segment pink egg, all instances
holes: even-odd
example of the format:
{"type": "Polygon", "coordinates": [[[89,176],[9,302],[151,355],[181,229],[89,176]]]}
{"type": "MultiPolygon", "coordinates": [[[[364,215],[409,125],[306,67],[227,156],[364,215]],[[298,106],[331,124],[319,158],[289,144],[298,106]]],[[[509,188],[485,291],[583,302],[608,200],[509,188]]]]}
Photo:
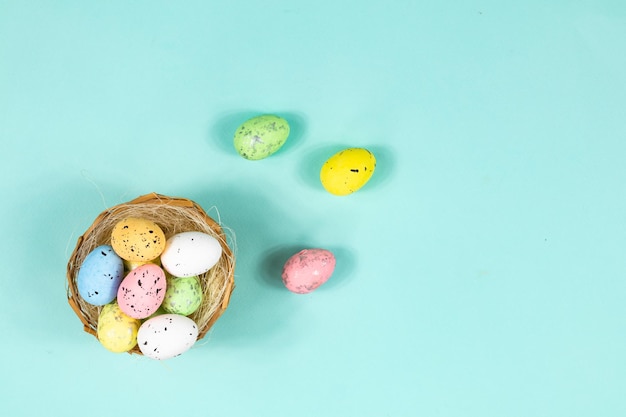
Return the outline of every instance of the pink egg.
{"type": "Polygon", "coordinates": [[[334,255],[330,251],[323,249],[306,249],[299,252],[288,259],[283,268],[282,278],[283,282],[287,289],[295,293],[302,294],[309,293],[317,288],[327,281],[333,273],[336,262],[334,255]]]}
{"type": "Polygon", "coordinates": [[[166,290],[166,279],[164,271],[158,266],[154,264],[144,264],[129,272],[120,284],[117,294],[117,301],[120,309],[127,315],[136,319],[142,319],[150,316],[158,309],[164,298],[166,290]]]}

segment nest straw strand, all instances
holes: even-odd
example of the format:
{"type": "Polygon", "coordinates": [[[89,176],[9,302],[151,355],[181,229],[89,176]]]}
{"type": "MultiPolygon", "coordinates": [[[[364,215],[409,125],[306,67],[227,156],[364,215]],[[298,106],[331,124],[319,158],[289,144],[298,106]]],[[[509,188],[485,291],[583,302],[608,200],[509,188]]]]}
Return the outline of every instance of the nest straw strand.
{"type": "MultiPolygon", "coordinates": [[[[222,255],[215,266],[205,273],[199,276],[203,291],[203,303],[190,317],[199,326],[198,340],[202,339],[215,322],[227,308],[234,285],[234,276],[235,258],[226,241],[226,237],[221,227],[196,203],[187,199],[151,193],[137,198],[129,202],[115,206],[101,213],[83,235],[79,237],[75,248],[67,264],[67,292],[68,302],[83,324],[85,332],[96,336],[98,318],[102,307],[92,305],[83,300],[78,292],[77,279],[79,268],[86,257],[96,246],[111,244],[111,231],[117,222],[128,217],[136,217],[148,219],[159,225],[167,238],[180,232],[197,231],[211,235],[219,241],[222,248],[222,255]]],[[[140,349],[136,346],[129,352],[142,355],[140,349]]]]}

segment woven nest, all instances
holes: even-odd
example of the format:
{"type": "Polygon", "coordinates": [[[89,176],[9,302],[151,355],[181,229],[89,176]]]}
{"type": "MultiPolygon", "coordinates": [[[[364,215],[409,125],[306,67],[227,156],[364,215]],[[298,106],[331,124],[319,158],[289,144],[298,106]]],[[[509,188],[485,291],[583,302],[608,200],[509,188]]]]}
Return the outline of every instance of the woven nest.
{"type": "MultiPolygon", "coordinates": [[[[220,225],[207,215],[199,205],[188,199],[172,197],[152,193],[137,198],[129,202],[115,206],[101,213],[83,235],[79,237],[75,248],[67,264],[67,292],[68,302],[83,324],[85,332],[97,337],[98,319],[102,306],[94,306],[83,300],[78,291],[77,282],[78,271],[85,257],[97,246],[111,244],[111,231],[118,221],[128,217],[138,217],[150,220],[160,226],[167,238],[180,232],[197,231],[211,235],[219,241],[222,247],[222,255],[217,264],[207,272],[199,276],[203,291],[203,303],[190,317],[198,327],[198,340],[201,340],[227,307],[234,287],[234,273],[235,261],[234,256],[226,241],[226,237],[220,225]]],[[[136,345],[129,353],[142,354],[136,345]]]]}

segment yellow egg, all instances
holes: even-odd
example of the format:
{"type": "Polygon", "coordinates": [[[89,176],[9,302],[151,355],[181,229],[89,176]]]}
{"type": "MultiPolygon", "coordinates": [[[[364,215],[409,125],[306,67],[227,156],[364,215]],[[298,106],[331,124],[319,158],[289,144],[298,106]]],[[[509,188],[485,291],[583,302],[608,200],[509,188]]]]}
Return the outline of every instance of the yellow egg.
{"type": "Polygon", "coordinates": [[[134,348],[137,343],[137,333],[141,324],[140,320],[132,318],[122,312],[116,302],[103,306],[99,316],[97,330],[97,336],[99,341],[107,350],[117,353],[126,352],[134,348]]]}
{"type": "Polygon", "coordinates": [[[129,217],[118,222],[114,227],[111,233],[111,245],[116,253],[125,260],[133,262],[148,262],[159,257],[165,247],[166,239],[163,230],[155,223],[146,219],[129,217]]]}
{"type": "Polygon", "coordinates": [[[148,263],[154,264],[160,266],[161,266],[160,259],[161,258],[157,258],[149,261],[135,261],[123,260],[123,264],[126,271],[130,272],[138,267],[148,263]]]}
{"type": "Polygon", "coordinates": [[[342,196],[350,194],[356,191],[362,187],[368,182],[372,175],[376,166],[376,160],[373,154],[369,150],[362,148],[348,148],[337,153],[328,159],[323,165],[320,172],[320,179],[322,184],[327,191],[332,194],[342,196]]]}

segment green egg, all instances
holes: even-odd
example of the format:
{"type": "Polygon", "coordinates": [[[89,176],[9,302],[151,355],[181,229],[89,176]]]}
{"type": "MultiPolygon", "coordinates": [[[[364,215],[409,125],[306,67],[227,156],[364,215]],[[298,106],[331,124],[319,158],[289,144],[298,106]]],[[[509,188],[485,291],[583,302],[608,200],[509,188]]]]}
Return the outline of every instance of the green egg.
{"type": "Polygon", "coordinates": [[[234,136],[234,146],[237,152],[243,157],[250,160],[258,160],[263,159],[275,153],[283,146],[287,139],[290,131],[289,123],[284,119],[275,115],[261,115],[248,120],[238,127],[234,136]]]}
{"type": "Polygon", "coordinates": [[[167,276],[167,287],[164,299],[161,306],[166,312],[186,316],[191,314],[197,310],[202,303],[203,295],[199,277],[198,276],[184,277],[177,277],[167,276]]]}

